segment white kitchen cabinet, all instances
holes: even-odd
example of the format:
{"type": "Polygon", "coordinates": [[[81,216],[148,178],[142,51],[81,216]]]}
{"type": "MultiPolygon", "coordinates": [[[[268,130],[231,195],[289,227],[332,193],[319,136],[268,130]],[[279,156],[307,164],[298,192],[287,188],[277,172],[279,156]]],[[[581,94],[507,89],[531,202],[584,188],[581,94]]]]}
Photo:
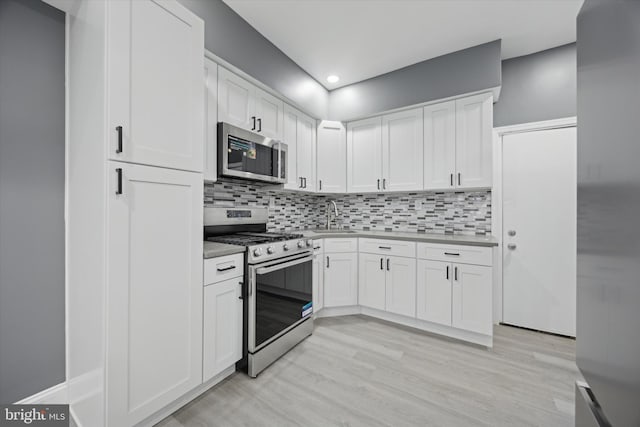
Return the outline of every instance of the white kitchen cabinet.
{"type": "Polygon", "coordinates": [[[452,270],[452,266],[450,262],[427,260],[421,259],[417,261],[417,267],[416,318],[444,325],[451,326],[452,322],[452,285],[451,280],[452,270]]]}
{"type": "Polygon", "coordinates": [[[107,317],[108,321],[106,351],[107,418],[109,425],[118,426],[134,425],[202,383],[202,334],[203,316],[202,283],[203,273],[202,250],[202,201],[203,185],[202,174],[117,162],[108,162],[107,237],[107,317]]]}
{"type": "Polygon", "coordinates": [[[204,139],[204,180],[210,182],[215,182],[217,179],[217,131],[218,105],[218,67],[216,63],[205,57],[204,77],[205,81],[204,89],[205,91],[205,100],[204,105],[205,109],[204,124],[205,122],[204,139]]]}
{"type": "Polygon", "coordinates": [[[317,140],[316,147],[317,169],[316,173],[317,177],[317,192],[326,193],[342,193],[346,192],[346,180],[347,169],[346,156],[347,152],[346,143],[346,131],[344,125],[339,122],[322,120],[317,127],[317,140]]]}
{"type": "Polygon", "coordinates": [[[313,273],[312,286],[312,293],[313,309],[314,313],[319,312],[324,306],[324,254],[322,246],[322,240],[314,240],[314,256],[312,266],[313,273]]]}
{"type": "Polygon", "coordinates": [[[204,65],[204,25],[201,19],[176,2],[159,2],[150,0],[109,2],[106,12],[108,62],[106,73],[108,81],[107,113],[109,149],[108,154],[110,159],[142,164],[203,172],[203,107],[202,72],[204,65]]]}
{"type": "Polygon", "coordinates": [[[455,188],[456,166],[456,106],[455,101],[451,101],[427,106],[423,110],[424,132],[424,189],[429,190],[449,189],[455,188]]]}
{"type": "Polygon", "coordinates": [[[358,295],[359,305],[373,308],[381,310],[385,310],[386,296],[386,276],[385,257],[380,255],[365,253],[359,253],[359,272],[358,295]]]}
{"type": "Polygon", "coordinates": [[[203,382],[206,382],[234,364],[242,358],[243,314],[243,306],[241,297],[242,285],[242,276],[204,286],[204,311],[203,334],[203,382]]]}
{"type": "Polygon", "coordinates": [[[358,304],[358,257],[357,253],[327,253],[325,249],[324,260],[324,307],[352,306],[358,304]]]}
{"type": "Polygon", "coordinates": [[[492,160],[493,98],[491,94],[481,94],[456,100],[456,167],[457,171],[456,182],[456,187],[462,189],[467,188],[492,187],[492,160]]]}
{"type": "Polygon", "coordinates": [[[470,331],[488,335],[492,335],[492,272],[491,267],[465,264],[453,264],[452,301],[452,326],[470,331]]]}
{"type": "Polygon", "coordinates": [[[423,112],[421,108],[416,108],[382,116],[382,158],[383,180],[383,190],[396,191],[408,191],[423,190],[423,152],[424,148],[423,121],[423,112]]]}
{"type": "Polygon", "coordinates": [[[307,191],[313,191],[315,187],[315,121],[310,117],[288,105],[284,105],[284,122],[283,141],[287,146],[287,181],[285,188],[294,190],[307,191]]]}
{"type": "Polygon", "coordinates": [[[383,191],[382,154],[382,117],[375,117],[350,123],[347,124],[347,192],[354,193],[383,191]]]}
{"type": "Polygon", "coordinates": [[[218,77],[218,114],[219,120],[265,136],[271,138],[281,140],[283,136],[284,116],[284,104],[281,100],[226,69],[219,66],[218,77]]]}
{"type": "Polygon", "coordinates": [[[412,258],[397,257],[393,256],[386,259],[386,298],[385,311],[410,317],[415,317],[416,313],[416,260],[412,258]]]}

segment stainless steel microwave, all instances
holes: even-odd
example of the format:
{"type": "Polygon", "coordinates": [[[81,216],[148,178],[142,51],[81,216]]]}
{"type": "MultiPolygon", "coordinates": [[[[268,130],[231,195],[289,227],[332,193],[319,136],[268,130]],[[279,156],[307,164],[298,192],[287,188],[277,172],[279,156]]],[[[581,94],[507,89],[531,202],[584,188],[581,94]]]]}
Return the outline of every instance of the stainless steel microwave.
{"type": "Polygon", "coordinates": [[[224,122],[218,122],[218,175],[222,177],[228,177],[273,183],[286,183],[287,145],[281,142],[232,125],[224,122]]]}

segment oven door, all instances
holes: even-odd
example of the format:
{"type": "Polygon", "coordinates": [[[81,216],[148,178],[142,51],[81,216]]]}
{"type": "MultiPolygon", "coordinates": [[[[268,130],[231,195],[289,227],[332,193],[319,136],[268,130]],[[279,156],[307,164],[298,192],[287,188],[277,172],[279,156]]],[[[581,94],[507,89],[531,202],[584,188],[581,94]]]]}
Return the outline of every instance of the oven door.
{"type": "Polygon", "coordinates": [[[309,252],[294,256],[257,265],[249,265],[249,272],[248,350],[252,353],[256,352],[304,321],[312,314],[312,266],[313,254],[309,252]]]}
{"type": "Polygon", "coordinates": [[[222,176],[234,177],[274,183],[285,183],[287,179],[286,174],[287,150],[286,144],[231,125],[227,123],[219,122],[218,127],[219,158],[220,160],[219,169],[222,176]]]}

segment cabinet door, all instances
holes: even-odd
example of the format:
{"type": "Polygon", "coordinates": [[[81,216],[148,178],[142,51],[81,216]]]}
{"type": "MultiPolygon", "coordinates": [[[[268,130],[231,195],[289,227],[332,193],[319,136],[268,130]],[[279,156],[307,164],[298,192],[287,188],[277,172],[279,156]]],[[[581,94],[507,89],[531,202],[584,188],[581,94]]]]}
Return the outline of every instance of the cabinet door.
{"type": "Polygon", "coordinates": [[[323,263],[324,259],[322,251],[317,251],[314,256],[312,267],[313,269],[312,296],[313,304],[313,308],[314,312],[320,311],[324,306],[323,302],[324,298],[323,292],[324,276],[324,265],[323,263]]]}
{"type": "Polygon", "coordinates": [[[177,2],[165,2],[150,0],[124,0],[109,3],[108,28],[108,75],[109,80],[108,109],[108,155],[109,159],[202,172],[204,115],[203,105],[202,72],[204,65],[204,22],[177,2]]]}
{"type": "Polygon", "coordinates": [[[297,161],[297,135],[298,117],[301,113],[295,109],[286,104],[284,105],[283,134],[283,141],[287,146],[286,170],[287,182],[284,186],[287,189],[302,189],[302,181],[298,178],[297,161]]]}
{"type": "Polygon", "coordinates": [[[492,158],[493,98],[491,94],[482,94],[462,99],[456,100],[456,165],[457,171],[456,182],[457,188],[492,187],[492,158]]]}
{"type": "Polygon", "coordinates": [[[204,163],[204,180],[212,182],[217,181],[217,136],[218,98],[217,94],[218,86],[217,64],[205,57],[205,76],[205,100],[204,104],[205,110],[204,163]]]}
{"type": "Polygon", "coordinates": [[[454,271],[452,301],[452,325],[455,327],[487,335],[492,335],[492,274],[491,267],[462,264],[453,264],[454,271]]]}
{"type": "Polygon", "coordinates": [[[302,179],[302,189],[306,191],[315,191],[315,148],[316,144],[315,135],[315,120],[305,115],[298,116],[297,137],[297,167],[298,177],[302,179]]]}
{"type": "Polygon", "coordinates": [[[234,364],[242,358],[242,304],[241,295],[242,277],[231,279],[204,287],[203,366],[203,382],[207,381],[234,364]]]}
{"type": "Polygon", "coordinates": [[[420,319],[449,326],[451,326],[452,320],[452,288],[453,268],[451,264],[447,262],[424,260],[417,260],[417,289],[416,298],[417,302],[416,317],[420,319]]]}
{"type": "Polygon", "coordinates": [[[455,100],[424,107],[423,113],[424,129],[424,189],[430,190],[435,189],[449,189],[455,187],[456,177],[456,155],[455,151],[456,141],[456,109],[455,100]]]}
{"type": "Polygon", "coordinates": [[[347,124],[347,191],[352,193],[367,192],[374,192],[382,190],[382,159],[381,161],[382,150],[381,131],[382,121],[381,117],[377,117],[347,124]]]}
{"type": "Polygon", "coordinates": [[[108,425],[119,426],[134,425],[181,396],[202,382],[203,273],[202,243],[203,211],[202,201],[203,183],[202,174],[109,161],[108,168],[109,189],[107,203],[107,294],[109,327],[107,333],[107,377],[108,425]],[[121,181],[117,178],[121,170],[121,181]]]}
{"type": "Polygon", "coordinates": [[[383,190],[401,191],[422,190],[423,186],[423,117],[422,108],[409,110],[383,116],[382,121],[382,135],[383,190]]]}
{"type": "Polygon", "coordinates": [[[414,258],[392,257],[388,257],[386,261],[386,311],[411,317],[415,317],[416,313],[416,261],[414,258]]]}
{"type": "Polygon", "coordinates": [[[222,67],[218,68],[218,121],[222,121],[255,132],[257,128],[255,106],[255,86],[233,73],[222,67]]]}
{"type": "Polygon", "coordinates": [[[279,140],[283,140],[283,128],[284,104],[281,100],[257,87],[255,90],[255,112],[257,119],[256,132],[267,137],[279,140]]]}
{"type": "Polygon", "coordinates": [[[358,300],[360,305],[381,310],[385,310],[385,270],[385,257],[378,255],[362,253],[359,256],[359,271],[358,294],[358,300]]]}
{"type": "Polygon", "coordinates": [[[342,193],[346,192],[346,175],[347,171],[346,156],[346,131],[343,124],[339,122],[329,121],[322,121],[317,128],[317,146],[316,150],[317,156],[317,191],[327,193],[342,193]]]}
{"type": "Polygon", "coordinates": [[[324,259],[325,274],[324,281],[324,305],[328,307],[357,305],[357,273],[358,275],[357,266],[358,262],[356,253],[339,253],[335,254],[325,254],[324,259]]]}

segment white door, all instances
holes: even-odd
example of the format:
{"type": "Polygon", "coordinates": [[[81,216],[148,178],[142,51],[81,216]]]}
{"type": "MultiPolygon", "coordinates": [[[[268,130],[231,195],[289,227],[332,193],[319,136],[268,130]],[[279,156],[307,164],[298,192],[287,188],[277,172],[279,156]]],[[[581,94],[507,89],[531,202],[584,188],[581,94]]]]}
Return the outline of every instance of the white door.
{"type": "Polygon", "coordinates": [[[324,258],[322,250],[317,250],[314,254],[312,267],[313,271],[312,293],[313,309],[314,313],[316,313],[322,309],[324,305],[324,263],[323,265],[324,258]]]}
{"type": "Polygon", "coordinates": [[[452,301],[452,326],[481,334],[491,335],[493,326],[492,311],[492,267],[462,264],[453,264],[452,301]]]}
{"type": "Polygon", "coordinates": [[[224,122],[255,132],[257,129],[257,121],[255,109],[255,86],[233,73],[222,67],[218,67],[218,120],[224,122]]]}
{"type": "Polygon", "coordinates": [[[453,268],[451,264],[446,262],[426,260],[418,260],[417,265],[417,286],[416,301],[417,299],[416,317],[423,320],[450,326],[452,321],[452,289],[451,285],[453,273],[453,268]]]}
{"type": "Polygon", "coordinates": [[[456,100],[456,164],[457,174],[455,178],[457,188],[492,187],[492,160],[493,98],[491,94],[482,94],[456,100]]]}
{"type": "Polygon", "coordinates": [[[386,299],[385,294],[386,290],[385,258],[379,255],[363,253],[359,253],[358,297],[359,305],[381,310],[385,310],[385,303],[386,299]]]}
{"type": "Polygon", "coordinates": [[[383,116],[382,121],[382,132],[383,190],[402,191],[422,190],[423,184],[423,113],[422,108],[409,110],[383,116]]]}
{"type": "Polygon", "coordinates": [[[301,178],[302,189],[306,191],[314,191],[315,189],[315,127],[315,120],[305,115],[298,116],[297,135],[297,167],[298,177],[301,178]]]}
{"type": "Polygon", "coordinates": [[[107,206],[108,257],[107,261],[108,295],[107,317],[109,326],[107,333],[107,426],[134,425],[197,386],[202,380],[203,275],[202,243],[203,211],[202,199],[203,187],[202,174],[116,162],[108,162],[109,195],[107,206]]]}
{"type": "Polygon", "coordinates": [[[270,94],[256,87],[255,92],[255,112],[257,119],[256,132],[264,136],[278,140],[282,140],[283,136],[283,126],[284,104],[281,100],[270,94]]]}
{"type": "Polygon", "coordinates": [[[456,139],[455,100],[424,107],[424,189],[428,190],[441,189],[450,189],[455,187],[456,161],[456,155],[455,151],[456,139]]]}
{"type": "Polygon", "coordinates": [[[413,258],[395,257],[391,256],[385,260],[386,278],[386,311],[411,317],[415,317],[416,313],[416,260],[413,258]]]}
{"type": "Polygon", "coordinates": [[[503,139],[503,322],[511,324],[575,337],[576,319],[576,162],[576,127],[545,130],[506,135],[503,139]]]}
{"type": "Polygon", "coordinates": [[[217,97],[218,68],[217,64],[205,57],[205,100],[204,104],[205,108],[204,161],[204,181],[213,182],[217,180],[217,139],[218,95],[217,97]]]}
{"type": "Polygon", "coordinates": [[[298,116],[302,113],[286,104],[284,106],[283,131],[283,137],[282,141],[287,145],[286,171],[287,181],[284,186],[287,189],[302,189],[302,181],[298,178],[297,161],[297,136],[298,116]]]}
{"type": "Polygon", "coordinates": [[[202,172],[204,115],[203,105],[202,72],[204,65],[204,24],[202,20],[177,2],[165,2],[150,0],[124,0],[109,3],[108,30],[108,65],[109,87],[108,123],[109,141],[108,155],[109,159],[202,172]]]}
{"type": "Polygon", "coordinates": [[[234,364],[242,358],[242,321],[243,306],[240,298],[242,287],[242,277],[238,277],[204,287],[203,366],[203,382],[207,381],[234,364]]]}
{"type": "Polygon", "coordinates": [[[358,261],[356,253],[337,253],[325,254],[324,259],[325,264],[324,281],[324,305],[327,307],[348,306],[357,304],[357,290],[358,286],[357,279],[358,272],[357,269],[358,261]]]}
{"type": "Polygon", "coordinates": [[[346,131],[342,123],[333,121],[322,121],[317,128],[316,159],[317,157],[317,191],[327,193],[346,193],[346,173],[347,169],[346,158],[346,131]]]}
{"type": "Polygon", "coordinates": [[[382,191],[382,141],[381,137],[382,117],[376,117],[347,124],[347,191],[351,193],[368,192],[382,191]]]}

